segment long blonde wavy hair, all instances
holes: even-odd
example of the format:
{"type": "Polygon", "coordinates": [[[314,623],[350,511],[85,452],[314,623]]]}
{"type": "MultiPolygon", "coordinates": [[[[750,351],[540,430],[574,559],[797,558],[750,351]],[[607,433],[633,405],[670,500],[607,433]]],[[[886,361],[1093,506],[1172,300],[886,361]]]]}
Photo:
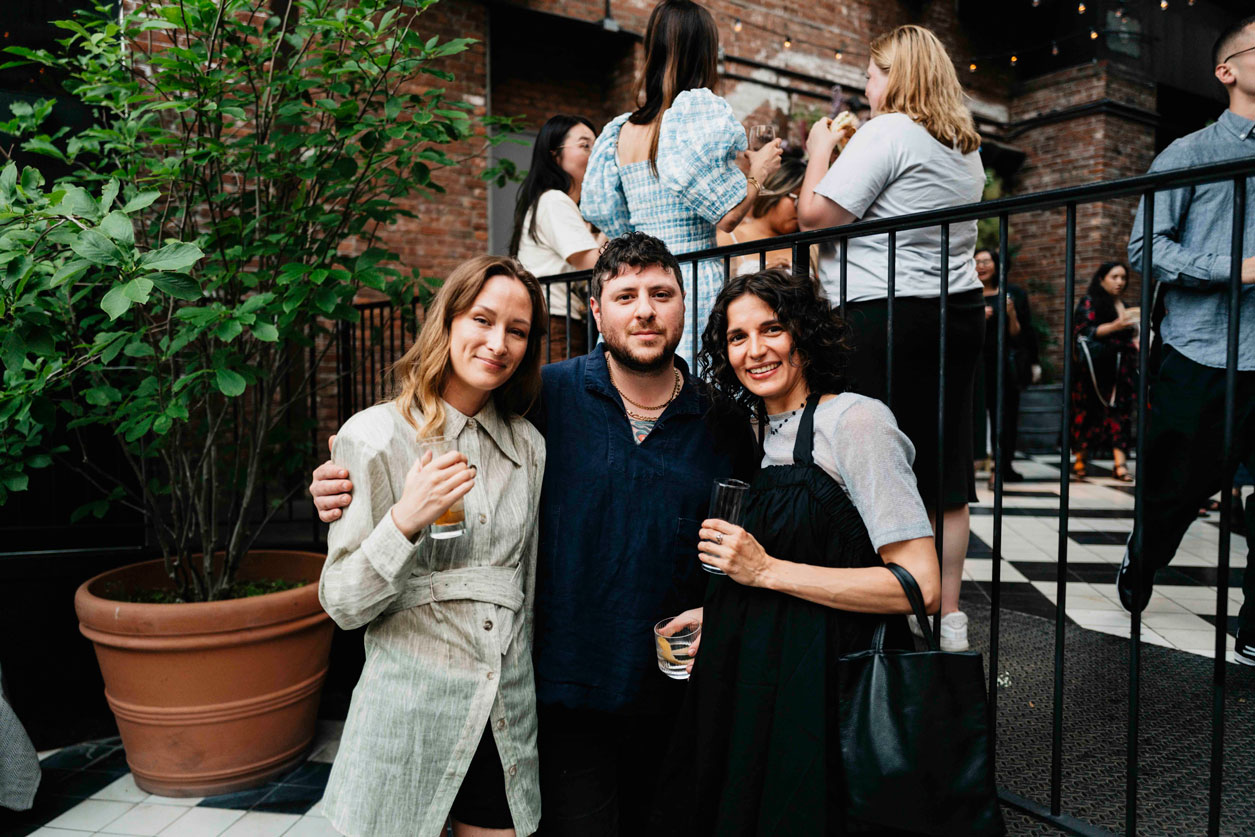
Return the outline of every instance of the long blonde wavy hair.
{"type": "Polygon", "coordinates": [[[540,392],[541,344],[548,327],[548,316],[543,294],[535,277],[512,258],[496,256],[479,256],[462,263],[447,278],[430,303],[422,329],[417,339],[391,369],[396,389],[392,399],[405,420],[417,429],[419,439],[442,434],[446,413],[441,394],[452,373],[450,354],[450,332],[453,319],[471,308],[487,281],[496,276],[507,276],[522,282],[531,299],[532,317],[525,354],[512,376],[492,394],[504,415],[522,415],[530,409],[540,392]]]}
{"type": "Polygon", "coordinates": [[[931,30],[917,25],[904,25],[879,36],[870,43],[871,59],[888,77],[880,113],[903,113],[920,124],[936,139],[948,147],[956,147],[965,154],[977,150],[981,142],[952,62],[944,46],[931,30]]]}

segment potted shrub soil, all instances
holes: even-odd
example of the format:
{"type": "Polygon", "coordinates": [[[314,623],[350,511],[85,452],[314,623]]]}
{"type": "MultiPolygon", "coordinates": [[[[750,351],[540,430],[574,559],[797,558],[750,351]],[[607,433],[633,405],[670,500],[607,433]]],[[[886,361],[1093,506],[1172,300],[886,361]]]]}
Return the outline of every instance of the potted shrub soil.
{"type": "MultiPolygon", "coordinates": [[[[268,5],[238,0],[162,0],[102,8],[57,24],[69,34],[56,53],[9,48],[16,62],[48,66],[66,78],[66,91],[97,115],[92,128],[40,133],[53,102],[15,104],[0,127],[25,153],[55,158],[68,177],[49,185],[37,169],[8,162],[0,173],[0,422],[0,500],[27,487],[27,472],[59,461],[100,490],[100,498],[75,512],[100,516],[115,502],[142,511],[163,557],[97,576],[80,586],[75,602],[83,633],[94,646],[136,784],[157,794],[200,796],[256,785],[300,760],[311,742],[333,626],[318,604],[316,585],[323,555],[252,550],[258,532],[301,487],[313,458],[311,400],[336,321],[358,319],[352,301],[359,288],[377,289],[400,306],[431,286],[378,244],[376,235],[409,211],[398,201],[439,190],[432,172],[468,159],[509,132],[482,132],[483,123],[510,128],[510,120],[472,119],[470,105],[445,99],[441,61],[472,42],[421,37],[422,12],[435,0],[294,0],[268,5]],[[52,443],[52,438],[92,425],[107,427],[121,449],[127,470],[117,474],[52,443]]],[[[485,180],[509,175],[490,168],[485,180]]]]}

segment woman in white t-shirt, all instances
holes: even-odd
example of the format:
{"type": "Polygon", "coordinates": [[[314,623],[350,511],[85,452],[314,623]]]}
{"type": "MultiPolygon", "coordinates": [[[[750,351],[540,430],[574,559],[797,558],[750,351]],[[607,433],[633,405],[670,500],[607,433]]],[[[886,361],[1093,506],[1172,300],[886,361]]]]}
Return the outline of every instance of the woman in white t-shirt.
{"type": "MultiPolygon", "coordinates": [[[[518,193],[510,251],[529,272],[539,278],[592,268],[605,238],[600,233],[594,234],[581,215],[578,207],[587,164],[596,135],[591,122],[584,117],[561,114],[552,117],[542,126],[534,146],[531,167],[518,193]]],[[[586,307],[583,284],[554,283],[548,286],[547,299],[550,318],[549,345],[545,355],[547,361],[560,360],[587,352],[587,333],[584,323],[586,307]]]]}
{"type": "MultiPolygon", "coordinates": [[[[941,644],[946,651],[967,649],[967,617],[957,609],[969,529],[968,503],[976,500],[972,452],[972,396],[974,376],[984,337],[983,299],[973,260],[976,222],[951,223],[945,277],[947,292],[947,330],[944,452],[938,452],[939,322],[942,275],[940,226],[897,233],[895,258],[893,367],[891,376],[887,362],[888,235],[848,239],[845,296],[841,299],[839,250],[828,244],[820,257],[820,276],[832,304],[844,303],[856,346],[850,361],[850,384],[856,392],[885,400],[916,449],[914,469],[922,499],[935,523],[939,505],[944,522],[941,644]]],[[[866,91],[873,117],[855,133],[831,167],[827,166],[839,138],[826,118],[815,125],[808,139],[809,166],[799,199],[799,225],[809,231],[869,219],[890,217],[978,202],[985,182],[979,152],[980,140],[952,63],[938,37],[923,27],[907,24],[877,38],[871,44],[866,91]]]]}

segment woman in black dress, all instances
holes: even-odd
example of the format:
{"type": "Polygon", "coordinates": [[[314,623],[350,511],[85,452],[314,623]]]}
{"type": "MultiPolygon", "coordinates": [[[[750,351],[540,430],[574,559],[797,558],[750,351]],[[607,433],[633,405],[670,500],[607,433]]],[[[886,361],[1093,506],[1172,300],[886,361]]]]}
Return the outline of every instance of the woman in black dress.
{"type": "Polygon", "coordinates": [[[1112,261],[1099,266],[1075,311],[1073,331],[1077,362],[1072,397],[1071,441],[1075,458],[1073,473],[1080,478],[1086,476],[1088,460],[1094,452],[1110,449],[1114,460],[1113,476],[1123,482],[1133,481],[1127,467],[1126,453],[1132,441],[1132,421],[1136,399],[1139,343],[1136,330],[1141,309],[1126,308],[1121,300],[1128,281],[1127,265],[1112,261]]]}
{"type": "MultiPolygon", "coordinates": [[[[883,564],[900,563],[918,580],[928,610],[935,613],[940,599],[940,576],[931,527],[911,469],[914,449],[883,402],[845,391],[841,367],[848,349],[841,320],[807,279],[771,270],[733,278],[715,300],[704,336],[702,357],[716,391],[758,416],[764,465],[748,494],[743,528],[715,519],[703,521],[701,559],[728,573],[712,580],[705,600],[703,637],[667,766],[685,779],[667,783],[659,831],[708,835],[829,835],[846,833],[834,669],[839,656],[868,646],[881,614],[906,614],[911,608],[897,580],[883,564]]],[[[905,618],[896,618],[890,625],[899,647],[910,647],[905,618]]]]}
{"type": "MultiPolygon", "coordinates": [[[[1036,333],[1031,325],[1031,313],[1027,293],[1019,286],[1008,283],[1006,290],[1006,319],[1003,404],[1004,429],[1002,455],[1006,467],[1003,472],[1003,482],[1019,482],[1025,478],[1010,465],[1017,446],[1019,409],[1021,391],[1033,382],[1035,370],[1039,371],[1036,333]]],[[[996,307],[999,284],[999,253],[980,247],[974,254],[977,277],[982,282],[985,319],[984,362],[977,367],[973,406],[974,424],[974,447],[978,460],[994,453],[994,429],[996,425],[998,400],[997,395],[998,314],[996,307]]],[[[989,488],[994,487],[994,468],[990,467],[989,488]]]]}

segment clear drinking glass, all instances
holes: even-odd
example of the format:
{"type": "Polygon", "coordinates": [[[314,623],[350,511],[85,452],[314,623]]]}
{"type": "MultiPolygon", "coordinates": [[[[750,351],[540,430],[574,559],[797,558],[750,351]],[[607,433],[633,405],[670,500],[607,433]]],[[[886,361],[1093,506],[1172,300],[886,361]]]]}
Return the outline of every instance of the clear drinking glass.
{"type": "Polygon", "coordinates": [[[659,621],[654,627],[655,647],[659,669],[671,679],[685,680],[689,678],[687,667],[692,661],[691,647],[700,635],[700,625],[691,625],[678,630],[670,636],[664,636],[660,631],[672,621],[674,617],[659,621]]]}
{"type": "MultiPolygon", "coordinates": [[[[720,519],[735,526],[741,525],[744,498],[749,488],[747,483],[734,479],[714,480],[708,518],[720,519]]],[[[701,560],[701,567],[709,573],[719,575],[727,575],[721,570],[701,560]]],[[[702,553],[699,552],[699,561],[702,553]]]]}
{"type": "MultiPolygon", "coordinates": [[[[429,536],[434,539],[447,539],[462,536],[465,531],[465,518],[463,501],[460,497],[455,503],[430,526],[429,536]]],[[[431,451],[433,460],[449,452],[457,451],[457,441],[455,437],[447,436],[437,436],[419,440],[420,454],[431,451]]]]}
{"type": "Polygon", "coordinates": [[[752,125],[749,130],[748,136],[749,150],[754,151],[759,150],[771,142],[776,138],[776,126],[773,124],[752,125]]]}

